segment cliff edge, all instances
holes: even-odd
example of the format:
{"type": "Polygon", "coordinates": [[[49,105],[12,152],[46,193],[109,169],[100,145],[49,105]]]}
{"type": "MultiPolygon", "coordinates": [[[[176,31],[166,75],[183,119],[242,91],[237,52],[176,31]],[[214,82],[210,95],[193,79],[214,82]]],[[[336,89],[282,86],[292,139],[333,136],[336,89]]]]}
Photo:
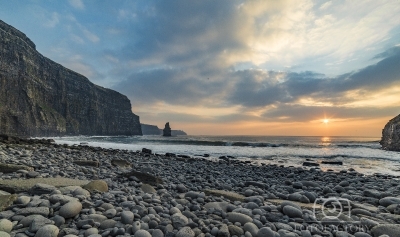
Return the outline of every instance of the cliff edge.
{"type": "Polygon", "coordinates": [[[74,135],[142,135],[139,117],[132,113],[130,100],[125,96],[115,91],[98,86],[92,83],[85,77],[56,63],[40,54],[35,48],[35,44],[24,34],[13,27],[0,20],[0,133],[22,136],[51,136],[74,135]]]}
{"type": "Polygon", "coordinates": [[[387,123],[382,131],[382,140],[381,138],[380,145],[381,143],[383,149],[387,150],[396,151],[400,151],[400,114],[392,119],[387,123]]]}

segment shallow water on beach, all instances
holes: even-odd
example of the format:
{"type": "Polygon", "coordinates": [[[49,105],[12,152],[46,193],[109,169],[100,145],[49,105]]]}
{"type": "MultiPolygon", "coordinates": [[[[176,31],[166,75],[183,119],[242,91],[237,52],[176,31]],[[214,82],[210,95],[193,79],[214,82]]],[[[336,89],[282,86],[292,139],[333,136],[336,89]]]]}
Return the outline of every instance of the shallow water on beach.
{"type": "Polygon", "coordinates": [[[149,135],[145,136],[90,136],[56,137],[52,138],[58,143],[63,144],[79,144],[86,141],[90,146],[96,146],[106,148],[136,150],[140,150],[144,147],[150,149],[156,153],[164,153],[168,152],[190,156],[209,154],[211,159],[217,159],[221,156],[232,156],[239,159],[251,160],[257,163],[275,164],[287,166],[301,166],[304,161],[320,162],[323,161],[343,161],[343,166],[321,164],[320,169],[325,170],[331,169],[335,171],[352,168],[362,173],[369,174],[380,173],[400,176],[400,152],[395,152],[382,150],[378,140],[381,138],[367,137],[306,137],[262,136],[182,136],[172,137],[152,136],[149,135]]]}

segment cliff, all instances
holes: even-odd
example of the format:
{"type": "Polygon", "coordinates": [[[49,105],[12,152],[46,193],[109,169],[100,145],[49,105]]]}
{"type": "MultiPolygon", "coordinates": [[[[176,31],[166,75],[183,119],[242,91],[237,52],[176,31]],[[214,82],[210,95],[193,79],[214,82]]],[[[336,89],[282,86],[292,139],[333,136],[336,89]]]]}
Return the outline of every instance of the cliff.
{"type": "Polygon", "coordinates": [[[161,130],[155,125],[141,124],[142,131],[143,135],[160,135],[162,134],[162,130],[161,130]]]}
{"type": "Polygon", "coordinates": [[[132,113],[130,102],[127,97],[115,91],[98,86],[90,82],[87,78],[56,63],[40,54],[35,48],[35,44],[21,32],[0,20],[0,133],[22,136],[50,136],[73,135],[142,135],[138,116],[132,113]]]}
{"type": "Polygon", "coordinates": [[[400,114],[392,119],[387,123],[382,131],[382,140],[381,138],[380,145],[381,143],[383,149],[387,150],[396,151],[400,151],[400,114]]]}
{"type": "Polygon", "coordinates": [[[171,133],[172,136],[178,136],[187,135],[187,133],[181,130],[172,130],[171,133]]]}

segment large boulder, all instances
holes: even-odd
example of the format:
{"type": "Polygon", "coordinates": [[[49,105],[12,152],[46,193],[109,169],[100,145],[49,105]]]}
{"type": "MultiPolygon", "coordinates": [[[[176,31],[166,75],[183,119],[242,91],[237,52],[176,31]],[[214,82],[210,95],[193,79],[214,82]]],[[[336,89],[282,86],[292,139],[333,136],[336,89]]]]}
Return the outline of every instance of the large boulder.
{"type": "Polygon", "coordinates": [[[382,138],[380,142],[381,145],[383,149],[387,150],[396,151],[400,151],[400,114],[392,119],[387,123],[382,131],[382,138]]]}

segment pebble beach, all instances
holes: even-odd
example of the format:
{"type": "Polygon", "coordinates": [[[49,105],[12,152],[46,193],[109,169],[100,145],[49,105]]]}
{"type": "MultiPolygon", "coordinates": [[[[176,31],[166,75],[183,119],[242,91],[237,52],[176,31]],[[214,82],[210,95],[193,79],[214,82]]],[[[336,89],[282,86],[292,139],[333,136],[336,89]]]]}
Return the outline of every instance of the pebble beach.
{"type": "Polygon", "coordinates": [[[100,148],[83,145],[75,146],[56,144],[51,140],[28,140],[3,136],[0,142],[0,236],[33,237],[77,236],[82,237],[118,236],[157,237],[233,236],[242,237],[318,237],[322,236],[341,237],[400,237],[400,184],[397,177],[383,174],[367,175],[358,172],[351,168],[337,171],[323,171],[314,167],[286,167],[273,164],[261,164],[227,157],[217,160],[172,153],[157,154],[146,148],[136,151],[100,148]]]}

